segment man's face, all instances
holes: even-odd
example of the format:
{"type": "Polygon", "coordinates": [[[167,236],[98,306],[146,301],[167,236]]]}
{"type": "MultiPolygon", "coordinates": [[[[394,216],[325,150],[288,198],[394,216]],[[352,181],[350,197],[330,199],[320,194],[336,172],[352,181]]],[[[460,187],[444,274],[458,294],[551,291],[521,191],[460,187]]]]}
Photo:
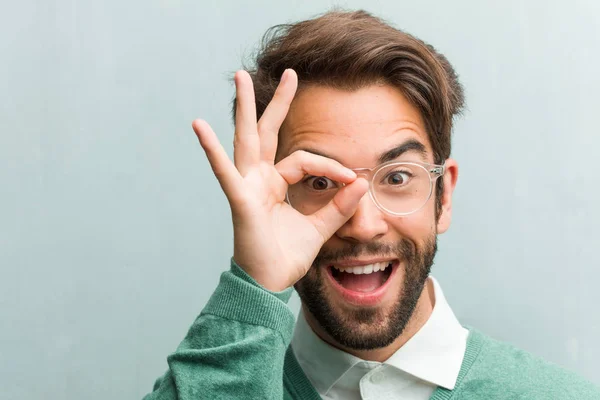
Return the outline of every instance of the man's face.
{"type": "MultiPolygon", "coordinates": [[[[437,233],[445,231],[449,223],[451,192],[455,182],[456,166],[450,159],[450,174],[455,177],[447,178],[442,213],[438,221],[435,214],[435,194],[431,196],[426,205],[415,213],[402,217],[392,216],[381,211],[367,194],[362,198],[354,215],[325,243],[306,276],[295,285],[307,313],[307,320],[318,323],[317,329],[342,346],[351,349],[364,350],[384,347],[390,344],[402,333],[419,300],[435,254],[437,233]],[[352,267],[366,266],[369,272],[370,265],[383,271],[359,274],[340,271],[352,267]]],[[[395,161],[417,161],[433,163],[433,152],[420,114],[397,89],[384,85],[372,85],[353,92],[318,86],[307,87],[296,96],[281,131],[278,155],[278,160],[298,150],[306,150],[332,158],[349,168],[371,168],[379,165],[382,154],[412,141],[423,146],[420,152],[414,144],[396,157],[395,161]]]]}

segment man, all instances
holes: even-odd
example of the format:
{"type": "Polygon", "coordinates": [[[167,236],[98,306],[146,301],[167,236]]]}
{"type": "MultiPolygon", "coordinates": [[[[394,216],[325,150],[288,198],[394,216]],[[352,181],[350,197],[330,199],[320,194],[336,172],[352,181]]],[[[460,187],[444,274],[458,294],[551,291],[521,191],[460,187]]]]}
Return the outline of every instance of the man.
{"type": "Polygon", "coordinates": [[[459,324],[447,303],[438,282],[429,275],[436,250],[436,236],[449,228],[452,211],[452,194],[458,178],[458,163],[450,158],[452,122],[463,106],[463,91],[449,62],[430,46],[364,12],[332,12],[311,20],[270,30],[253,72],[236,72],[234,164],[229,159],[207,122],[196,120],[192,125],[231,206],[234,231],[234,252],[230,271],[223,274],[219,286],[177,350],[168,357],[169,369],[146,399],[430,399],[600,399],[600,390],[575,375],[459,324]],[[286,303],[294,286],[303,302],[297,325],[286,303]]]}

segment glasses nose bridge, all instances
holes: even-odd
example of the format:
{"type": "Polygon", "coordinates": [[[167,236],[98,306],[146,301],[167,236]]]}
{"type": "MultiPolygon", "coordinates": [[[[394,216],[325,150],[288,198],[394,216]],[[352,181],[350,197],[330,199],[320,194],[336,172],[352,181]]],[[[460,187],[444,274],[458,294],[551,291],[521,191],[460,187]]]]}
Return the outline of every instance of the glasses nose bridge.
{"type": "Polygon", "coordinates": [[[368,190],[367,192],[368,196],[374,205],[378,208],[380,207],[375,199],[373,191],[372,183],[373,173],[375,168],[355,168],[351,170],[356,173],[357,177],[361,177],[367,180],[369,184],[368,190]]]}

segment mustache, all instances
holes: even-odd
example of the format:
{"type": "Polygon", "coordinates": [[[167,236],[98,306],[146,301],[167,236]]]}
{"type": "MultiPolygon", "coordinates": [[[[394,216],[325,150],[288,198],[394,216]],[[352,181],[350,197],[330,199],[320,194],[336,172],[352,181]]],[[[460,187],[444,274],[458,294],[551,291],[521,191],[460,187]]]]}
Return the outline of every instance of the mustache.
{"type": "Polygon", "coordinates": [[[334,250],[321,249],[317,256],[313,262],[312,267],[316,267],[320,265],[331,265],[337,262],[362,256],[398,258],[408,260],[414,258],[416,251],[414,244],[410,241],[406,239],[402,239],[395,243],[389,243],[373,242],[357,244],[350,244],[338,249],[334,250]]]}

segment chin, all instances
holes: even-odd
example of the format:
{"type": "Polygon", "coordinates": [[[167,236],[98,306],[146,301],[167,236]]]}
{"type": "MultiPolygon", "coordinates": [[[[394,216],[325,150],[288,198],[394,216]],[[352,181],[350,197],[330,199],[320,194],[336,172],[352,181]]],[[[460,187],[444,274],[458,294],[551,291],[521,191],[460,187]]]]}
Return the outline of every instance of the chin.
{"type": "Polygon", "coordinates": [[[308,273],[295,286],[303,305],[322,332],[341,347],[358,350],[370,350],[385,347],[394,342],[404,331],[415,310],[430,271],[436,249],[435,236],[420,251],[408,240],[401,240],[396,245],[381,247],[387,250],[397,251],[379,251],[378,254],[397,254],[391,257],[364,257],[357,251],[344,253],[345,258],[338,255],[318,257],[308,273]]]}

